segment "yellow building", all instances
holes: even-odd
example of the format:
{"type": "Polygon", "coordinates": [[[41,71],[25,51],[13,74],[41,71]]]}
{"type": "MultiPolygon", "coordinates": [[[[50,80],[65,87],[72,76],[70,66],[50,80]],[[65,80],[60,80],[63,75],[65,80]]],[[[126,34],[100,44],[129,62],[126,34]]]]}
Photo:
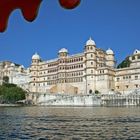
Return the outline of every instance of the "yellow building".
{"type": "Polygon", "coordinates": [[[133,54],[128,57],[129,61],[131,62],[129,67],[125,68],[117,69],[115,71],[116,75],[115,73],[115,87],[116,91],[121,91],[119,92],[124,93],[128,92],[126,93],[133,92],[135,90],[140,89],[140,52],[139,50],[135,50],[133,54]]]}
{"type": "Polygon", "coordinates": [[[110,91],[116,91],[123,92],[132,90],[140,87],[139,81],[140,77],[140,53],[137,49],[135,52],[130,58],[131,64],[129,68],[117,69],[116,70],[115,65],[114,52],[110,49],[105,51],[96,47],[96,43],[90,38],[86,43],[85,47],[83,52],[78,54],[70,55],[69,54],[67,49],[63,48],[58,52],[58,58],[52,60],[42,61],[40,57],[37,53],[32,56],[32,63],[30,67],[31,74],[30,91],[33,92],[43,93],[47,93],[78,94],[88,94],[97,91],[104,93],[108,93],[110,91]],[[126,80],[128,75],[128,80],[126,80]],[[125,79],[122,77],[126,77],[125,79]],[[131,79],[132,77],[133,81],[131,79]]]}

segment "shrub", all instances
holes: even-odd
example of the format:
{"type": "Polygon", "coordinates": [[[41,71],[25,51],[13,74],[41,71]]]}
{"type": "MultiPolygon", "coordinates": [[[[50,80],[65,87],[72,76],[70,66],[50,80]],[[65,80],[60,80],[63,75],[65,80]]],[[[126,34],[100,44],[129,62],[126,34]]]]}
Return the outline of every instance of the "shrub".
{"type": "Polygon", "coordinates": [[[1,101],[0,102],[9,103],[15,103],[19,100],[24,100],[25,99],[25,95],[26,91],[25,91],[19,87],[15,86],[17,85],[11,84],[2,84],[4,85],[0,86],[0,99],[1,101]]]}

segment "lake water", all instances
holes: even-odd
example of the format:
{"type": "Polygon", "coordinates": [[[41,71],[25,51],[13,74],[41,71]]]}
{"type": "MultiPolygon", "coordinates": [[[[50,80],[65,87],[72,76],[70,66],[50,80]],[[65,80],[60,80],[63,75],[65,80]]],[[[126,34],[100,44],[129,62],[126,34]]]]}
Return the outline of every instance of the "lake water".
{"type": "Polygon", "coordinates": [[[80,107],[0,107],[0,140],[18,140],[22,139],[29,140],[27,139],[34,140],[91,140],[119,140],[117,139],[126,140],[124,139],[131,140],[140,139],[140,108],[138,107],[98,107],[84,107],[86,108],[80,107]]]}

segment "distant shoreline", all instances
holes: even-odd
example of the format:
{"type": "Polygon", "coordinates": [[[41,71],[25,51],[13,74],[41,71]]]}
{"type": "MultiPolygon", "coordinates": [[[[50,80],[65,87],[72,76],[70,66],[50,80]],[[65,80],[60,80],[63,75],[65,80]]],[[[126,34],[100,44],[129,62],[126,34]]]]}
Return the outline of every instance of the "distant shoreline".
{"type": "Polygon", "coordinates": [[[13,107],[16,106],[14,107],[19,106],[23,106],[20,104],[0,104],[0,107],[13,107]]]}

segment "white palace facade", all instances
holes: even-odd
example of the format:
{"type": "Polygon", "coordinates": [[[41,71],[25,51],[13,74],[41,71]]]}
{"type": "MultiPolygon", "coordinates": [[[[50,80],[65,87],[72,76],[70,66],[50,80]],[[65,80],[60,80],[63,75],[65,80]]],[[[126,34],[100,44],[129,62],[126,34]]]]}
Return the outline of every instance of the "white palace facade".
{"type": "Polygon", "coordinates": [[[10,61],[4,61],[0,62],[0,84],[1,86],[4,82],[4,77],[8,77],[8,81],[6,82],[13,84],[15,84],[20,87],[23,88],[23,89],[28,91],[29,89],[30,75],[30,71],[29,69],[25,69],[23,65],[21,65],[14,63],[10,61]]]}
{"type": "Polygon", "coordinates": [[[140,51],[135,50],[133,55],[129,56],[129,59],[131,62],[130,66],[126,68],[121,68],[119,69],[115,68],[116,62],[114,56],[114,52],[109,48],[107,51],[97,48],[95,42],[90,38],[86,43],[85,47],[83,52],[78,54],[70,55],[69,54],[67,49],[63,48],[58,52],[58,58],[52,60],[42,61],[40,57],[37,53],[32,56],[32,63],[30,67],[31,82],[30,83],[30,92],[41,93],[47,93],[78,94],[88,94],[93,93],[98,91],[102,93],[106,93],[112,91],[116,91],[121,93],[128,92],[135,90],[140,87],[140,51]]]}

